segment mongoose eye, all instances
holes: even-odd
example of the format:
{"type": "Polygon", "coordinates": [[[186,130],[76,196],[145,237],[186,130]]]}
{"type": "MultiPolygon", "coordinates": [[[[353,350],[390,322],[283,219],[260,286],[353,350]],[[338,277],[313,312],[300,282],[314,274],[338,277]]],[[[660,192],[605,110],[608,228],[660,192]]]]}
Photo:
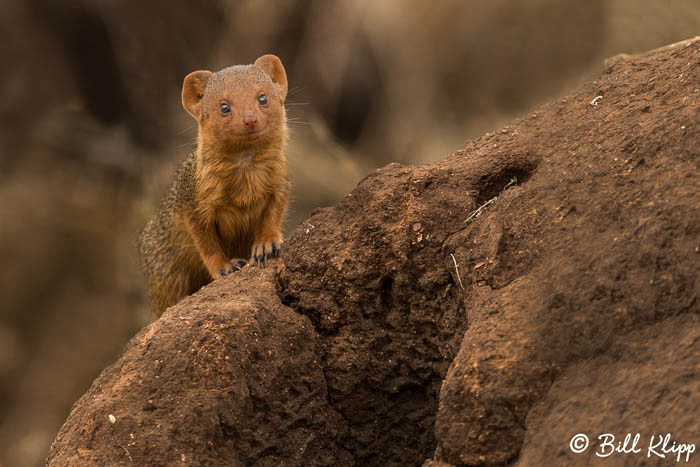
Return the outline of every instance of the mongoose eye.
{"type": "Polygon", "coordinates": [[[267,105],[268,101],[268,100],[265,94],[261,94],[258,96],[258,100],[260,104],[261,105],[267,105]]]}
{"type": "Polygon", "coordinates": [[[227,114],[231,112],[231,108],[229,104],[225,102],[222,102],[220,105],[220,109],[222,114],[227,114]]]}

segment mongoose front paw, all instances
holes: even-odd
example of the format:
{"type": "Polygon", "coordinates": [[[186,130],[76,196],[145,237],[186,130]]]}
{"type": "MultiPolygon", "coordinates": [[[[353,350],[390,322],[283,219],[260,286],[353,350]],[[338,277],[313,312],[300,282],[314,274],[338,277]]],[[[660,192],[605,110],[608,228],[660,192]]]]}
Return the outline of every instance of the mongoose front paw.
{"type": "Polygon", "coordinates": [[[252,247],[251,266],[254,260],[256,266],[260,266],[261,262],[266,267],[266,261],[268,257],[279,257],[281,250],[282,240],[259,242],[252,247]]]}
{"type": "Polygon", "coordinates": [[[230,261],[228,265],[227,265],[219,271],[218,276],[219,278],[227,275],[233,272],[240,271],[248,262],[247,260],[240,258],[242,259],[235,259],[230,261]]]}

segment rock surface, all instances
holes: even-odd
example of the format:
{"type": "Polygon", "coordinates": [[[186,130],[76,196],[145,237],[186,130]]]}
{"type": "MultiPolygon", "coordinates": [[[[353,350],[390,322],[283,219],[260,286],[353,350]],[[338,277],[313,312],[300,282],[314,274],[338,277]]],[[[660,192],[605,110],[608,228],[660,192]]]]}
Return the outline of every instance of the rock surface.
{"type": "Polygon", "coordinates": [[[388,166],[372,173],[336,207],[317,210],[289,238],[281,261],[266,270],[249,269],[211,284],[171,309],[134,338],[117,363],[107,368],[75,406],[52,447],[48,465],[424,465],[428,466],[515,465],[638,465],[647,452],[604,459],[595,457],[599,433],[640,433],[644,445],[652,435],[671,433],[678,442],[694,442],[700,411],[699,325],[700,238],[700,41],[644,57],[617,62],[596,80],[568,96],[475,141],[440,163],[419,167],[388,166]],[[568,443],[576,433],[586,433],[592,442],[585,454],[572,454],[568,443]]]}
{"type": "Polygon", "coordinates": [[[274,292],[272,271],[250,271],[220,282],[170,309],[162,318],[139,333],[131,342],[118,362],[104,371],[72,411],[71,421],[60,431],[50,457],[49,465],[181,465],[278,465],[281,460],[288,465],[330,465],[348,463],[350,456],[335,442],[347,428],[344,419],[329,405],[321,360],[319,339],[308,319],[281,305],[274,292]]]}

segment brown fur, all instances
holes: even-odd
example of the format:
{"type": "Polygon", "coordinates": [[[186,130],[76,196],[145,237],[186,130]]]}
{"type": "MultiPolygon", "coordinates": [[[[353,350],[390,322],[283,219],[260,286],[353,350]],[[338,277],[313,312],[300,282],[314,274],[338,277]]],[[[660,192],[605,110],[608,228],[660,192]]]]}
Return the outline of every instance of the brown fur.
{"type": "Polygon", "coordinates": [[[241,263],[238,258],[250,258],[251,263],[265,263],[268,257],[277,254],[282,243],[281,225],[286,209],[290,189],[287,178],[285,149],[288,135],[284,105],[287,91],[287,81],[284,69],[278,58],[272,55],[264,55],[252,65],[230,67],[217,72],[195,71],[184,79],[182,94],[183,107],[198,121],[198,146],[179,169],[169,192],[156,215],[149,221],[140,238],[140,253],[143,266],[148,278],[153,313],[156,318],[167,308],[211,281],[238,269],[241,263]],[[263,105],[257,100],[261,93],[267,96],[268,103],[263,105]],[[231,112],[223,113],[221,103],[228,103],[231,112]]]}

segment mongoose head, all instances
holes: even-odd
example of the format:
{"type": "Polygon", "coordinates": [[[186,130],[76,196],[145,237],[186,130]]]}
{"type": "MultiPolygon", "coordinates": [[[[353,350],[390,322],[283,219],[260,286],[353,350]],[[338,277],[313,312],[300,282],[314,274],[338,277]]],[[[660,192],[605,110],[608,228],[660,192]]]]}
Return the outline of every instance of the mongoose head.
{"type": "Polygon", "coordinates": [[[285,70],[279,58],[273,55],[264,55],[256,60],[253,65],[238,65],[223,69],[217,72],[205,71],[195,71],[185,77],[182,92],[183,107],[197,120],[199,128],[199,145],[214,153],[221,154],[250,151],[270,143],[280,142],[286,135],[286,120],[284,107],[287,91],[287,80],[285,70]]]}

